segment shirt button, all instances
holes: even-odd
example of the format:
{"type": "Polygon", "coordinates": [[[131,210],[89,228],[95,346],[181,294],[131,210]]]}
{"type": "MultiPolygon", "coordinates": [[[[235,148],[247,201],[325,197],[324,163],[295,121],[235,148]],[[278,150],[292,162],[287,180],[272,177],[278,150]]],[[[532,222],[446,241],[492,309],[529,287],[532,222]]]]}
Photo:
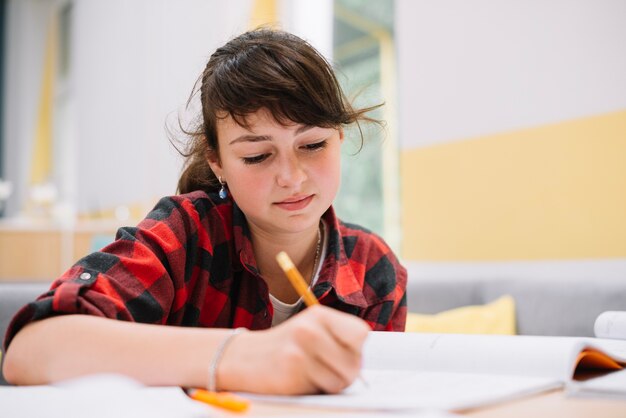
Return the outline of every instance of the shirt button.
{"type": "Polygon", "coordinates": [[[88,280],[92,277],[90,273],[84,272],[78,277],[82,280],[88,280]]]}
{"type": "Polygon", "coordinates": [[[263,316],[264,314],[264,318],[267,318],[268,314],[268,312],[269,311],[265,310],[263,316]]]}

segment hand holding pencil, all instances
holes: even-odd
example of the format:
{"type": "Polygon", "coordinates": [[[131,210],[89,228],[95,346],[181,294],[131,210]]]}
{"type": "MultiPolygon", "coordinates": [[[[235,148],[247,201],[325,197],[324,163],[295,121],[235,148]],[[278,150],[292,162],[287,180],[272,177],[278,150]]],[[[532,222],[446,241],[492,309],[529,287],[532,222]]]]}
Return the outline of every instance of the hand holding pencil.
{"type": "MultiPolygon", "coordinates": [[[[319,304],[302,279],[303,287],[296,285],[308,308],[279,325],[266,330],[242,333],[231,343],[220,361],[219,374],[220,390],[283,395],[298,395],[318,393],[338,393],[351,384],[360,374],[362,346],[370,330],[369,324],[359,318],[319,304]]],[[[290,260],[285,265],[287,273],[293,279],[297,270],[290,260]]]]}
{"type": "MultiPolygon", "coordinates": [[[[319,302],[312,292],[310,287],[306,283],[304,279],[287,254],[283,251],[282,251],[275,256],[280,266],[285,273],[288,279],[297,292],[302,298],[307,306],[308,307],[320,304],[319,302]]],[[[359,379],[368,387],[367,383],[359,373],[359,379]]]]}

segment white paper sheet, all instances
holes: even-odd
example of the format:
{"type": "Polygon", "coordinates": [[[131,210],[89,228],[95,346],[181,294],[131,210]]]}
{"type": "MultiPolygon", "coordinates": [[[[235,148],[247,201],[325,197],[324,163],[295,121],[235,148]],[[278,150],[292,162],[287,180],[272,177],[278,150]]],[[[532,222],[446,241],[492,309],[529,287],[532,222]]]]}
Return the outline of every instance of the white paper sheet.
{"type": "Polygon", "coordinates": [[[5,418],[134,418],[142,417],[161,418],[209,418],[212,413],[211,407],[190,399],[177,387],[145,387],[128,378],[114,375],[98,375],[68,381],[52,386],[0,387],[0,417],[5,418]]]}
{"type": "Polygon", "coordinates": [[[626,369],[618,371],[612,372],[603,376],[580,382],[572,382],[568,388],[568,395],[579,397],[588,397],[626,400],[626,369]]]}
{"type": "Polygon", "coordinates": [[[588,348],[606,352],[619,361],[626,359],[626,345],[624,341],[563,337],[473,335],[398,333],[372,332],[368,337],[364,349],[362,374],[370,385],[364,388],[358,381],[341,394],[294,397],[246,396],[261,401],[326,407],[353,408],[368,410],[419,410],[431,408],[453,411],[468,409],[530,395],[570,385],[579,353],[588,348]]]}
{"type": "MultiPolygon", "coordinates": [[[[393,414],[387,413],[365,412],[347,412],[339,414],[323,414],[323,418],[410,418],[460,418],[460,415],[438,410],[428,410],[424,411],[404,413],[394,412],[393,414]]],[[[307,417],[314,416],[312,415],[307,415],[307,417]]]]}
{"type": "Polygon", "coordinates": [[[497,375],[419,371],[379,370],[363,370],[362,376],[367,383],[367,387],[358,381],[339,395],[313,395],[289,397],[241,394],[255,401],[325,407],[393,411],[433,409],[455,411],[500,402],[560,387],[562,383],[555,379],[534,377],[521,377],[497,375]]]}

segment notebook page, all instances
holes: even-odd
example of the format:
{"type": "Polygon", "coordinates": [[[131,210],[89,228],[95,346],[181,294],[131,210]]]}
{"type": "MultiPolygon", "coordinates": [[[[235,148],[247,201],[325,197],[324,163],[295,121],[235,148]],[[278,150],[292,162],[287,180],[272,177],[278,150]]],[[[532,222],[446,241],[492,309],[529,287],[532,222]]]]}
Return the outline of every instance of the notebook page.
{"type": "Polygon", "coordinates": [[[345,408],[363,410],[384,410],[391,411],[435,409],[439,410],[456,411],[501,402],[560,387],[562,383],[557,380],[539,377],[524,377],[478,374],[389,370],[363,370],[362,376],[367,382],[367,387],[358,380],[341,394],[336,395],[278,396],[241,395],[250,397],[253,401],[335,408],[345,408]]]}
{"type": "Polygon", "coordinates": [[[369,369],[398,370],[412,370],[463,373],[475,373],[535,377],[545,377],[565,382],[571,377],[577,355],[588,342],[585,338],[527,336],[479,335],[372,332],[366,341],[363,354],[364,368],[369,369]]]}

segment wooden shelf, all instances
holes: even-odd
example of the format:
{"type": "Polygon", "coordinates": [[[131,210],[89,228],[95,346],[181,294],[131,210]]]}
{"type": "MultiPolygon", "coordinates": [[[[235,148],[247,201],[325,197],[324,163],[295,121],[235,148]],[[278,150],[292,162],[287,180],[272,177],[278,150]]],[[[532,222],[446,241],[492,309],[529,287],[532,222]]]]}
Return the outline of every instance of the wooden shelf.
{"type": "Polygon", "coordinates": [[[112,237],[120,225],[118,221],[82,221],[70,226],[41,221],[3,220],[0,223],[0,281],[51,281],[60,275],[78,260],[90,252],[95,238],[108,235],[112,237]]]}

